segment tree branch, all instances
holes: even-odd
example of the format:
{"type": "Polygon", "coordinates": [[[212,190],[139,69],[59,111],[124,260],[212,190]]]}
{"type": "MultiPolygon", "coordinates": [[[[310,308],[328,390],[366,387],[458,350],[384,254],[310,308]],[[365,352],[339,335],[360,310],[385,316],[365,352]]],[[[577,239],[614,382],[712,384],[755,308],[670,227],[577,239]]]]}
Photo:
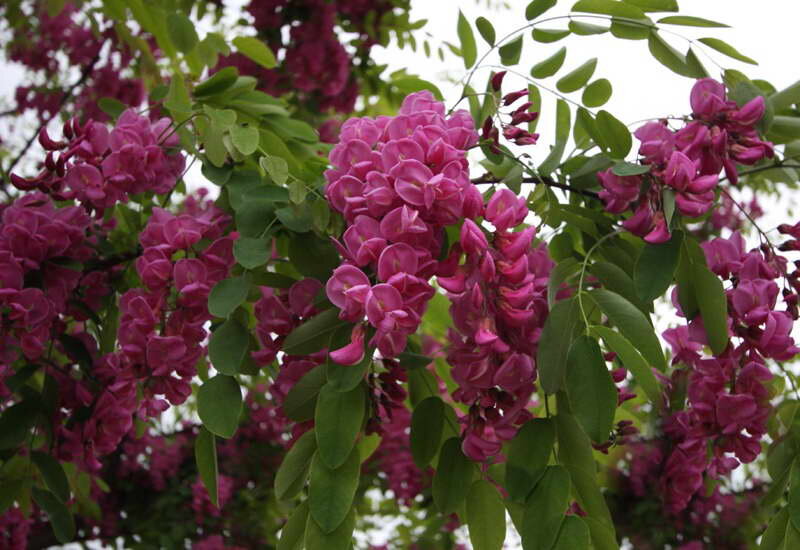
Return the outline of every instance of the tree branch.
{"type": "MultiPolygon", "coordinates": [[[[560,183],[548,177],[543,177],[536,176],[532,177],[524,177],[521,182],[525,183],[542,184],[551,187],[560,189],[595,199],[599,199],[598,193],[588,190],[576,188],[569,185],[560,183]]],[[[474,178],[470,181],[475,184],[488,183],[492,184],[499,183],[503,183],[499,179],[493,178],[490,174],[486,174],[478,178],[474,178]]]]}

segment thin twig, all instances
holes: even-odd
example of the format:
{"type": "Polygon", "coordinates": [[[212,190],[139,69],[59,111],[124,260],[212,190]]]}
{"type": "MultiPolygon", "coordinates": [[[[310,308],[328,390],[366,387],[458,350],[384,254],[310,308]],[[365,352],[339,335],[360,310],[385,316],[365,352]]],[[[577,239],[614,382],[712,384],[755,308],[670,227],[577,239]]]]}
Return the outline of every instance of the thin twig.
{"type": "MultiPolygon", "coordinates": [[[[592,198],[599,199],[598,193],[593,191],[576,188],[569,185],[560,183],[548,177],[533,176],[522,178],[522,183],[542,184],[551,187],[557,188],[592,198]]],[[[491,178],[488,174],[481,177],[474,178],[470,181],[475,184],[489,183],[490,184],[502,183],[500,179],[491,178]]]]}

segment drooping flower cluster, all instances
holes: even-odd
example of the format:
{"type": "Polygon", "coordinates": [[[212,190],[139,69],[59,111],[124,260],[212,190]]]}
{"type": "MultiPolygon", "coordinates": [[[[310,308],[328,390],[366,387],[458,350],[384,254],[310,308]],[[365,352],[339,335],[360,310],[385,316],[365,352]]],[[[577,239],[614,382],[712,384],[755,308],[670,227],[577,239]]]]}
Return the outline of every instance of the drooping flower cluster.
{"type": "Polygon", "coordinates": [[[675,209],[683,215],[693,218],[703,215],[710,209],[714,200],[720,172],[724,170],[728,182],[735,185],[738,181],[737,164],[751,165],[774,154],[772,145],[760,139],[756,126],[764,114],[765,107],[764,98],[758,95],[740,108],[727,98],[724,85],[709,78],[696,81],[691,93],[692,120],[675,133],[667,127],[665,121],[647,123],[633,134],[642,142],[639,151],[643,164],[650,167],[648,174],[619,176],[610,169],[597,175],[603,188],[600,195],[610,213],[621,213],[633,208],[634,214],[622,223],[626,229],[652,243],[666,242],[670,236],[665,212],[663,191],[668,190],[674,195],[675,209]]]}
{"type": "Polygon", "coordinates": [[[42,171],[34,179],[25,179],[12,174],[11,181],[17,188],[25,191],[36,189],[51,195],[57,200],[75,200],[100,212],[128,199],[129,195],[147,192],[166,193],[172,189],[186,167],[183,154],[170,154],[168,150],[178,145],[178,135],[172,132],[170,119],[162,118],[154,123],[132,110],[127,110],[119,118],[115,127],[109,132],[106,125],[90,120],[82,125],[74,118],[63,126],[64,141],[53,141],[43,127],[38,140],[48,153],[42,171]]]}
{"type": "MultiPolygon", "coordinates": [[[[731,284],[727,290],[730,342],[724,353],[708,358],[701,353],[706,339],[701,317],[690,320],[689,325],[667,330],[664,335],[672,348],[675,361],[688,366],[687,408],[676,412],[665,422],[664,431],[674,442],[674,448],[666,461],[662,480],[668,511],[679,513],[697,492],[702,490],[705,476],[714,479],[728,474],[740,464],[755,461],[761,450],[761,440],[767,429],[766,423],[771,410],[769,391],[765,384],[773,377],[765,363],[768,358],[784,362],[799,353],[790,334],[793,322],[790,312],[776,309],[779,287],[776,281],[785,271],[785,259],[772,253],[769,249],[746,251],[744,240],[737,232],[729,239],[717,238],[702,245],[710,268],[717,275],[731,284]]],[[[676,385],[687,372],[678,369],[673,376],[676,385]]]]}
{"type": "Polygon", "coordinates": [[[358,324],[353,331],[352,344],[331,354],[335,361],[345,364],[355,364],[363,358],[365,331],[362,321],[366,318],[376,332],[370,343],[385,357],[394,357],[405,349],[407,336],[416,331],[427,303],[435,291],[427,281],[433,276],[455,268],[453,261],[442,263],[438,261],[442,251],[444,228],[465,219],[475,219],[482,211],[480,191],[470,182],[464,151],[476,143],[477,137],[471,117],[462,110],[445,117],[444,105],[434,99],[429,91],[410,94],[404,101],[397,117],[352,118],[342,125],[340,141],[329,154],[334,168],[326,172],[328,183],[326,194],[332,207],[343,214],[348,226],[338,247],[346,262],[335,270],[326,287],[328,297],[341,311],[341,318],[358,324]],[[364,269],[377,275],[378,284],[373,284],[364,269]]]}
{"type": "MultiPolygon", "coordinates": [[[[515,108],[508,114],[509,122],[500,121],[503,137],[516,145],[523,146],[536,144],[540,134],[530,132],[519,127],[523,124],[530,123],[538,118],[539,113],[528,111],[534,103],[527,101],[515,108]]],[[[499,137],[501,131],[496,127],[494,117],[490,116],[483,121],[481,132],[481,139],[490,142],[489,149],[496,154],[501,154],[499,137]]],[[[522,98],[529,95],[528,89],[523,89],[505,94],[502,99],[502,106],[506,107],[512,105],[522,98]]],[[[502,71],[493,75],[491,82],[493,90],[498,93],[501,89],[503,80],[507,72],[502,71]]]]}

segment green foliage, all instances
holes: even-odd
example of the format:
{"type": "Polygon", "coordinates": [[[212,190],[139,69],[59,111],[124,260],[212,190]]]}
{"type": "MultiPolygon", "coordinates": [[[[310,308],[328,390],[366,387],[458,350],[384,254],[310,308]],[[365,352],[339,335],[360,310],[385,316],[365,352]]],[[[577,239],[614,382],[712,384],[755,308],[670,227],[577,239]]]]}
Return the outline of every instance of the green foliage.
{"type": "Polygon", "coordinates": [[[211,433],[224,438],[231,438],[237,429],[242,408],[242,398],[240,386],[235,378],[222,374],[218,374],[204,383],[200,388],[197,395],[198,413],[204,425],[211,433]]]}

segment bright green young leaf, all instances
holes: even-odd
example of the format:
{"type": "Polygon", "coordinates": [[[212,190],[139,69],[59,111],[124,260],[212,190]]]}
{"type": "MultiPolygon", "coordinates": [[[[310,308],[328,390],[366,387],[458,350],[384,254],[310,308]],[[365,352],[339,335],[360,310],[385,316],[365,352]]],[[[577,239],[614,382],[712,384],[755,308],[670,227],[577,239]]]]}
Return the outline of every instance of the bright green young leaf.
{"type": "Polygon", "coordinates": [[[424,469],[432,460],[440,449],[445,419],[445,406],[440,397],[432,396],[423,400],[414,407],[410,428],[410,444],[412,456],[415,463],[420,469],[424,469]]]}
{"type": "Polygon", "coordinates": [[[580,325],[580,314],[577,299],[566,299],[558,302],[552,307],[542,330],[537,356],[537,362],[542,389],[549,394],[553,394],[563,387],[564,375],[566,371],[568,353],[574,337],[580,325]]]}
{"type": "Polygon", "coordinates": [[[198,98],[211,96],[222,93],[234,85],[238,77],[238,70],[234,67],[225,67],[216,72],[206,80],[196,85],[193,90],[193,94],[198,98]]]}
{"type": "Polygon", "coordinates": [[[54,533],[59,542],[66,544],[72,541],[75,536],[75,524],[72,514],[66,506],[50,491],[33,486],[31,490],[31,495],[36,503],[47,515],[52,527],[54,533]]]}
{"type": "Polygon", "coordinates": [[[477,58],[477,46],[472,29],[468,21],[460,10],[457,25],[457,33],[459,38],[462,57],[464,62],[465,68],[469,69],[474,65],[477,58]]]}
{"type": "Polygon", "coordinates": [[[554,171],[560,163],[569,136],[571,125],[571,112],[568,104],[562,99],[557,100],[556,119],[555,144],[548,155],[538,168],[541,175],[548,175],[554,171]]]}
{"type": "Polygon", "coordinates": [[[107,97],[102,97],[97,102],[98,107],[105,113],[114,119],[117,118],[129,107],[115,98],[107,97]]]}
{"type": "Polygon", "coordinates": [[[582,95],[582,102],[586,107],[593,108],[602,106],[610,99],[613,89],[609,80],[604,78],[600,78],[586,86],[582,95]]]}
{"type": "Polygon", "coordinates": [[[305,535],[309,514],[308,500],[301,503],[293,510],[286,523],[281,530],[281,535],[275,550],[302,550],[305,542],[305,535]]]}
{"type": "Polygon", "coordinates": [[[465,501],[472,482],[474,470],[473,464],[462,452],[460,438],[456,437],[446,440],[441,449],[438,462],[432,484],[432,495],[438,509],[444,515],[455,512],[465,501]]]}
{"type": "Polygon", "coordinates": [[[352,505],[358,484],[361,461],[357,448],[354,448],[343,464],[335,469],[329,468],[321,458],[318,453],[314,455],[310,466],[309,503],[311,516],[316,522],[323,533],[331,533],[345,520],[352,505]]]}
{"type": "Polygon", "coordinates": [[[496,32],[491,22],[487,19],[481,16],[476,19],[476,26],[481,36],[490,46],[494,46],[496,38],[496,32]]]}
{"type": "Polygon", "coordinates": [[[33,451],[30,455],[32,461],[37,467],[41,474],[46,486],[62,503],[66,503],[69,499],[70,493],[69,483],[61,463],[51,455],[40,451],[33,451]]]}
{"type": "Polygon", "coordinates": [[[188,117],[192,110],[192,103],[183,78],[180,74],[174,74],[170,81],[167,95],[164,101],[164,106],[175,114],[179,121],[188,117]]]}
{"type": "Polygon", "coordinates": [[[242,409],[242,398],[240,386],[235,378],[222,374],[218,374],[204,383],[200,388],[197,395],[198,414],[205,427],[212,433],[224,438],[231,438],[237,429],[242,409]]]}
{"type": "Polygon", "coordinates": [[[364,415],[365,399],[363,387],[359,386],[348,392],[339,392],[328,383],[321,389],[317,400],[315,418],[315,429],[318,448],[318,454],[328,467],[332,469],[337,468],[345,462],[354,447],[361,428],[364,415]]]}
{"type": "Polygon", "coordinates": [[[668,16],[658,20],[658,24],[667,24],[684,26],[703,27],[707,27],[728,28],[730,25],[698,17],[677,15],[678,16],[668,16]]]}
{"type": "Polygon", "coordinates": [[[535,41],[543,43],[552,43],[564,38],[570,34],[570,30],[548,29],[534,28],[532,32],[532,37],[535,41]]]}
{"type": "Polygon", "coordinates": [[[326,533],[312,516],[308,516],[305,533],[305,546],[306,550],[348,550],[353,547],[352,541],[352,537],[356,522],[355,513],[355,507],[351,507],[344,519],[333,531],[326,533]]]}
{"type": "Polygon", "coordinates": [[[708,71],[696,55],[691,47],[688,48],[686,56],[685,55],[687,70],[692,78],[704,78],[709,76],[708,71]]]}
{"type": "Polygon", "coordinates": [[[249,126],[232,126],[229,130],[233,144],[240,153],[246,156],[253,154],[258,149],[259,143],[259,132],[257,128],[249,126]]]}
{"type": "Polygon", "coordinates": [[[263,67],[269,69],[274,68],[277,64],[276,58],[270,48],[263,42],[257,38],[253,37],[237,36],[232,42],[238,52],[242,54],[263,67]]]}
{"type": "Polygon", "coordinates": [[[644,40],[648,39],[651,29],[655,28],[650,20],[642,21],[632,20],[627,18],[617,17],[612,17],[612,21],[610,29],[612,35],[617,38],[628,40],[644,40]]]}
{"type": "Polygon", "coordinates": [[[591,544],[589,528],[581,517],[573,515],[565,517],[560,529],[556,543],[552,550],[588,550],[591,544]]]}
{"type": "Polygon", "coordinates": [[[591,333],[602,338],[609,349],[615,352],[625,368],[631,372],[649,399],[656,407],[660,407],[662,403],[661,388],[650,366],[635,347],[623,336],[610,328],[601,326],[595,326],[591,328],[591,333]]]}
{"type": "Polygon", "coordinates": [[[649,172],[651,168],[649,165],[637,164],[625,162],[619,162],[614,165],[612,171],[615,175],[622,176],[632,176],[644,174],[649,172]]]}
{"type": "Polygon", "coordinates": [[[209,358],[215,369],[221,373],[232,376],[240,373],[241,368],[249,349],[250,334],[247,329],[235,319],[229,319],[214,331],[211,335],[208,348],[209,358]]]}
{"type": "Polygon", "coordinates": [[[613,158],[622,159],[627,155],[631,148],[632,144],[632,138],[627,126],[605,110],[602,110],[597,113],[596,120],[597,128],[602,137],[603,141],[607,144],[613,158]]]}
{"type": "Polygon", "coordinates": [[[274,485],[276,499],[281,500],[288,500],[300,494],[307,478],[313,456],[317,449],[315,430],[310,430],[302,435],[292,446],[286,454],[275,476],[274,485]]]}
{"type": "Polygon", "coordinates": [[[717,38],[709,37],[699,38],[698,41],[715,50],[731,58],[753,65],[759,65],[756,61],[742,54],[731,45],[717,38]]]}
{"type": "Polygon", "coordinates": [[[536,418],[525,423],[514,438],[510,441],[507,460],[505,486],[511,499],[523,503],[543,474],[555,442],[555,428],[552,420],[545,418],[536,418]]]}
{"type": "Polygon", "coordinates": [[[333,332],[347,325],[349,323],[338,318],[339,309],[333,308],[322,312],[299,326],[290,333],[284,342],[283,351],[290,355],[309,355],[327,347],[333,332]]]}
{"type": "Polygon", "coordinates": [[[556,0],[532,0],[527,6],[525,12],[526,20],[531,21],[538,17],[556,5],[556,0]]]}
{"type": "MultiPolygon", "coordinates": [[[[583,129],[600,148],[606,150],[610,147],[608,145],[604,140],[598,129],[595,119],[589,111],[582,107],[576,109],[576,126],[580,125],[583,129]]],[[[592,175],[597,172],[591,171],[592,175]]]]}
{"type": "Polygon", "coordinates": [[[631,3],[622,2],[615,0],[580,0],[572,6],[571,11],[578,12],[594,13],[634,19],[645,19],[645,14],[642,10],[631,3]]]}
{"type": "Polygon", "coordinates": [[[485,480],[478,480],[473,483],[469,491],[466,502],[467,522],[470,540],[474,550],[502,550],[506,533],[505,510],[502,499],[496,488],[485,480]]]}
{"type": "Polygon", "coordinates": [[[676,0],[625,0],[626,3],[634,5],[646,12],[676,12],[680,9],[676,0]]]}
{"type": "Polygon", "coordinates": [[[191,52],[196,46],[199,40],[194,24],[190,21],[188,17],[182,13],[178,12],[173,12],[168,14],[166,19],[167,29],[171,40],[179,52],[186,53],[191,52]]]}
{"type": "Polygon", "coordinates": [[[298,422],[310,420],[314,418],[317,398],[321,389],[327,382],[326,365],[322,364],[315,367],[307,373],[291,388],[286,397],[282,406],[287,417],[298,422]]]}
{"type": "Polygon", "coordinates": [[[581,21],[574,20],[570,20],[568,27],[573,34],[580,36],[586,36],[602,34],[609,31],[609,27],[605,26],[597,25],[581,21]]]}
{"type": "Polygon", "coordinates": [[[588,336],[580,336],[572,345],[569,352],[566,379],[566,388],[572,411],[586,432],[595,443],[603,443],[608,440],[613,423],[617,404],[617,391],[602,355],[600,348],[595,340],[588,336]]]}
{"type": "Polygon", "coordinates": [[[289,176],[288,164],[283,158],[271,155],[264,155],[259,161],[261,166],[269,175],[277,185],[282,186],[286,184],[289,176]]]}
{"type": "Polygon", "coordinates": [[[637,296],[645,302],[651,302],[666,293],[673,280],[673,276],[678,264],[683,237],[682,232],[674,231],[669,241],[659,244],[646,243],[637,261],[634,273],[634,280],[637,296]]]}
{"type": "Polygon", "coordinates": [[[512,66],[519,63],[523,46],[523,35],[519,35],[517,38],[498,48],[498,50],[502,64],[506,66],[512,66]]]}
{"type": "Polygon", "coordinates": [[[198,473],[208,493],[209,498],[212,504],[218,507],[218,466],[215,436],[204,427],[201,426],[194,445],[195,459],[198,473]]]}
{"type": "Polygon", "coordinates": [[[569,500],[570,486],[570,476],[564,467],[557,465],[547,467],[541,479],[526,503],[521,530],[522,544],[524,550],[550,550],[556,542],[569,500]]]}
{"type": "Polygon", "coordinates": [[[560,69],[564,62],[566,57],[567,51],[566,47],[561,47],[560,49],[548,58],[533,66],[530,73],[534,78],[541,79],[549,77],[555,74],[560,69]]]}
{"type": "Polygon", "coordinates": [[[216,317],[226,318],[234,311],[245,301],[250,290],[250,282],[248,278],[244,276],[240,276],[222,280],[214,286],[209,295],[208,302],[208,308],[210,313],[216,317]]]}

